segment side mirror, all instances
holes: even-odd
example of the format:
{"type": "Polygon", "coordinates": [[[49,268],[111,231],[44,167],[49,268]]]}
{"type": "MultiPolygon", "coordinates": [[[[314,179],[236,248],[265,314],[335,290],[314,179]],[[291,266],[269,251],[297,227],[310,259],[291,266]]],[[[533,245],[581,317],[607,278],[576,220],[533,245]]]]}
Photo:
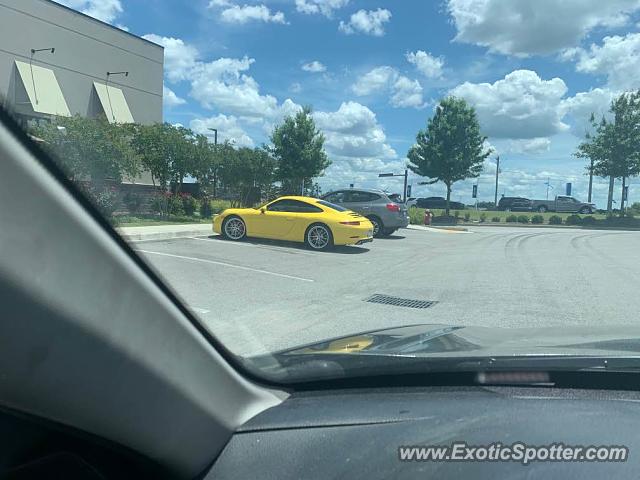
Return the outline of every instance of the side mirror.
{"type": "Polygon", "coordinates": [[[261,207],[260,209],[260,213],[263,214],[265,214],[266,210],[265,207],[261,207]]]}

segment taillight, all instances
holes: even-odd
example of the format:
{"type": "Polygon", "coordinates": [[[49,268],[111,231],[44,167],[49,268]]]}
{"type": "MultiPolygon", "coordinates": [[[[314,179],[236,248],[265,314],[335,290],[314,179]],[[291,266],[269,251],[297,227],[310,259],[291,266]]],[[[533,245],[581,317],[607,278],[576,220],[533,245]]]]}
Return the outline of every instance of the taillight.
{"type": "Polygon", "coordinates": [[[344,222],[338,222],[343,225],[358,226],[360,225],[360,222],[358,221],[348,221],[344,222]]]}
{"type": "Polygon", "coordinates": [[[400,211],[400,207],[398,204],[394,203],[388,203],[386,206],[387,209],[392,212],[398,212],[400,211]]]}

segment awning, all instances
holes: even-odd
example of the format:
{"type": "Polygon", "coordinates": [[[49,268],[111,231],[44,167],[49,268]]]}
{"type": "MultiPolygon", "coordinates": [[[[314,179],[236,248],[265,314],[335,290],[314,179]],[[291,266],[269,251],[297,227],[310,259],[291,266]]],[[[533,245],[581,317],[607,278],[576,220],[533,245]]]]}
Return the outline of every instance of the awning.
{"type": "Polygon", "coordinates": [[[15,61],[18,72],[23,84],[32,107],[35,112],[61,116],[70,116],[70,112],[57,80],[53,71],[50,69],[27,63],[15,61]]]}
{"type": "Polygon", "coordinates": [[[105,114],[110,123],[135,123],[128,105],[121,89],[102,83],[94,82],[93,84],[105,114]]]}

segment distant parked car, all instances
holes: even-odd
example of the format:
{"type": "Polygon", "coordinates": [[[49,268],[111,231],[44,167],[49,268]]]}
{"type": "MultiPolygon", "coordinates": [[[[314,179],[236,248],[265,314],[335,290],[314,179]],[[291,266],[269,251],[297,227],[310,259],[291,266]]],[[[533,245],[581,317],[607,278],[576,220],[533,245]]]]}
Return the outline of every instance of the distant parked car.
{"type": "Polygon", "coordinates": [[[374,227],[374,236],[390,235],[398,229],[407,227],[409,223],[409,219],[406,206],[402,202],[395,201],[384,192],[380,190],[366,189],[352,189],[348,189],[335,191],[325,194],[321,198],[327,201],[341,206],[367,217],[374,227]]]}
{"type": "Polygon", "coordinates": [[[532,200],[522,197],[502,197],[499,201],[497,206],[498,210],[507,211],[531,211],[532,207],[532,200]]]}
{"type": "MultiPolygon", "coordinates": [[[[446,209],[446,199],[443,197],[428,197],[424,198],[416,198],[416,206],[420,208],[431,209],[446,209]]],[[[466,208],[466,207],[462,202],[451,201],[449,206],[451,210],[462,210],[466,208]]]]}
{"type": "Polygon", "coordinates": [[[417,198],[415,197],[409,197],[405,203],[407,209],[414,207],[417,207],[417,198]]]}
{"type": "Polygon", "coordinates": [[[540,212],[562,212],[586,214],[592,214],[596,209],[596,204],[581,202],[573,197],[567,196],[556,196],[555,199],[549,200],[532,200],[532,210],[540,212]]]}

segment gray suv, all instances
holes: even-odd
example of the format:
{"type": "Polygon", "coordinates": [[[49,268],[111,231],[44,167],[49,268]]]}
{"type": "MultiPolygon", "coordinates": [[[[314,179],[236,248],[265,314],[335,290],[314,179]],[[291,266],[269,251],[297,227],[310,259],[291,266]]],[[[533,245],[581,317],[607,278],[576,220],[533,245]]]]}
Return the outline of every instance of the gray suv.
{"type": "Polygon", "coordinates": [[[391,196],[380,190],[366,189],[346,189],[331,192],[326,194],[321,197],[323,200],[343,206],[368,218],[372,223],[374,227],[374,236],[378,237],[381,236],[390,235],[400,228],[408,227],[409,219],[406,206],[401,202],[394,201],[391,196]]]}

